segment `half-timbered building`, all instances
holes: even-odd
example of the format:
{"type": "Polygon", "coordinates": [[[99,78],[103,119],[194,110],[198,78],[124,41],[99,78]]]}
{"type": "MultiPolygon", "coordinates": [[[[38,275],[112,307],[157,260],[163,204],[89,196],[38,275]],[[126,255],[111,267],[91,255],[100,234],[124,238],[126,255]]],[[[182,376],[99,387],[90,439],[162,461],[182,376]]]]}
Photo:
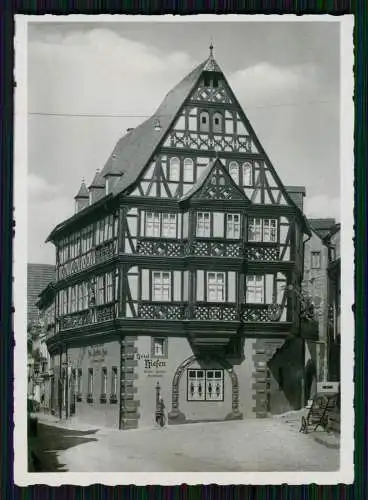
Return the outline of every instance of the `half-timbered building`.
{"type": "Polygon", "coordinates": [[[298,194],[285,188],[216,61],[210,49],[210,56],[169,92],[153,116],[121,138],[101,171],[97,172],[89,188],[83,183],[76,197],[76,214],[53,229],[48,239],[56,246],[57,272],[56,328],[54,336],[48,340],[55,377],[64,365],[71,379],[65,386],[66,416],[72,411],[88,421],[125,429],[153,423],[158,398],[164,398],[169,423],[217,419],[234,419],[249,416],[266,416],[268,411],[276,411],[301,406],[303,358],[299,295],[303,272],[303,244],[309,233],[308,224],[297,201],[298,194]]]}

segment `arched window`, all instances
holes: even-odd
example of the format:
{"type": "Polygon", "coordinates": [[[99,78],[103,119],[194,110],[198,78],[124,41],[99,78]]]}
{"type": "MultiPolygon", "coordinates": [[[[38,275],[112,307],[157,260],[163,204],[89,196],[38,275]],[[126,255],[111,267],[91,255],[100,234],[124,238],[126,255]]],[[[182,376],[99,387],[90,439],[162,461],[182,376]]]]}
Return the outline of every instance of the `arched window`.
{"type": "Polygon", "coordinates": [[[217,112],[216,111],[213,115],[213,132],[216,133],[221,133],[223,130],[223,117],[221,113],[217,112]]]}
{"type": "Polygon", "coordinates": [[[208,132],[209,130],[209,113],[206,111],[202,111],[199,116],[199,127],[200,131],[204,132],[208,132]]]}
{"type": "Polygon", "coordinates": [[[179,181],[180,173],[180,163],[178,158],[176,157],[174,157],[170,159],[170,163],[169,180],[172,181],[179,181]]]}
{"type": "Polygon", "coordinates": [[[236,184],[239,184],[239,167],[237,162],[233,161],[229,163],[229,173],[232,178],[236,184]]]}
{"type": "Polygon", "coordinates": [[[252,165],[250,162],[246,162],[244,163],[243,164],[243,186],[251,186],[253,183],[253,178],[252,180],[253,174],[252,169],[252,165]]]}
{"type": "Polygon", "coordinates": [[[193,167],[194,167],[193,160],[189,158],[186,158],[184,161],[183,181],[184,182],[188,182],[192,183],[193,181],[194,174],[193,167]]]}

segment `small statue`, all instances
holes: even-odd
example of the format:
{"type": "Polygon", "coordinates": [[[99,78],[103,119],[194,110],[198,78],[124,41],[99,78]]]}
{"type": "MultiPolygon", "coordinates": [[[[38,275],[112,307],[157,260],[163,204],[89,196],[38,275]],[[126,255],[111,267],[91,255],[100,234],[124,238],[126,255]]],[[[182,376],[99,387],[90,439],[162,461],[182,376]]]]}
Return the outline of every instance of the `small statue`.
{"type": "Polygon", "coordinates": [[[164,414],[165,407],[163,398],[162,397],[159,399],[158,406],[156,412],[156,423],[160,425],[160,427],[163,427],[165,424],[165,412],[164,414]]]}

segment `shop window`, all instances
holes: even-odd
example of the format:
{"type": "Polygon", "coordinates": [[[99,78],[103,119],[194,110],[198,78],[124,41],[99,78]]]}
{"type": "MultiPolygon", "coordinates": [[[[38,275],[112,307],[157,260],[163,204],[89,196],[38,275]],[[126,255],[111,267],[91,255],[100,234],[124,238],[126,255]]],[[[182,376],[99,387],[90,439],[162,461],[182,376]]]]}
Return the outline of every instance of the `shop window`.
{"type": "Polygon", "coordinates": [[[224,385],[223,370],[213,369],[208,370],[198,369],[187,369],[187,397],[188,401],[223,401],[224,397],[224,385]]]}

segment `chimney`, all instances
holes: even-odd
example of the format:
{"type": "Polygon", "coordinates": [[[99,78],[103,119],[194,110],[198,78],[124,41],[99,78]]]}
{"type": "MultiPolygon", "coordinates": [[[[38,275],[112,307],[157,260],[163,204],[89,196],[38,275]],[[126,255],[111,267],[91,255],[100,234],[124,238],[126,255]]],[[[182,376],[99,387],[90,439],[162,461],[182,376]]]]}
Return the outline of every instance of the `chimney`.
{"type": "Polygon", "coordinates": [[[101,174],[99,169],[97,169],[96,172],[95,176],[90,186],[89,187],[89,197],[90,205],[91,205],[103,197],[104,197],[105,193],[105,180],[103,176],[101,174]]]}
{"type": "Polygon", "coordinates": [[[76,196],[74,197],[75,201],[75,213],[78,213],[89,205],[89,193],[85,184],[85,180],[83,179],[79,190],[76,196]]]}
{"type": "Polygon", "coordinates": [[[288,194],[297,207],[303,212],[303,200],[306,195],[306,191],[305,187],[301,186],[285,186],[285,188],[288,194]]]}

